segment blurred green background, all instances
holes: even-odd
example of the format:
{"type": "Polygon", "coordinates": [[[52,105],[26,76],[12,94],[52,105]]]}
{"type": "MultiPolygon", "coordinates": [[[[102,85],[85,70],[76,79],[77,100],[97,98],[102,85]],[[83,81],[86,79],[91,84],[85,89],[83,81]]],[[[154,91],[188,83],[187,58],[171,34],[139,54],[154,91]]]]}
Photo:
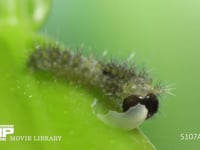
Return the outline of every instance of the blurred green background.
{"type": "MultiPolygon", "coordinates": [[[[155,117],[147,121],[140,127],[155,146],[160,150],[179,149],[186,150],[190,149],[194,150],[200,147],[200,140],[182,141],[180,135],[182,133],[200,133],[199,105],[200,105],[198,92],[200,80],[199,60],[200,52],[200,2],[196,0],[170,0],[166,1],[156,0],[148,1],[150,0],[103,0],[99,1],[81,0],[54,0],[51,11],[46,23],[40,30],[40,32],[62,42],[67,46],[76,48],[85,45],[85,49],[91,53],[98,54],[102,54],[104,50],[107,50],[108,56],[116,59],[123,60],[127,58],[134,52],[136,61],[139,65],[143,65],[151,71],[154,79],[159,80],[167,84],[175,84],[176,90],[172,91],[176,96],[165,95],[160,100],[160,111],[155,117]]],[[[78,147],[75,142],[77,135],[86,135],[82,141],[78,143],[80,146],[86,145],[82,149],[89,147],[89,149],[131,149],[130,141],[133,137],[129,134],[112,129],[108,126],[101,126],[97,119],[91,114],[82,112],[78,109],[68,108],[68,104],[87,110],[91,102],[79,103],[72,101],[68,101],[66,95],[71,97],[77,94],[72,87],[69,87],[64,84],[53,83],[49,80],[40,83],[28,76],[23,71],[16,73],[15,68],[23,70],[24,66],[17,65],[26,60],[26,56],[14,56],[10,53],[4,51],[8,49],[17,49],[19,51],[24,47],[28,47],[26,43],[30,43],[30,37],[35,36],[24,26],[14,27],[4,30],[1,25],[0,32],[0,57],[1,61],[0,80],[1,98],[2,106],[0,112],[1,124],[10,123],[15,125],[16,135],[63,135],[71,138],[64,141],[66,142],[47,144],[40,143],[32,144],[30,148],[29,143],[20,143],[7,145],[6,149],[57,149],[78,147]],[[87,143],[89,139],[93,139],[95,135],[95,139],[106,143],[98,147],[92,143],[87,143]],[[101,136],[96,137],[95,130],[97,130],[101,133],[106,133],[104,142],[101,136]],[[73,130],[69,124],[63,124],[63,122],[76,122],[73,130]],[[18,58],[17,64],[5,58],[18,58]],[[95,121],[91,125],[89,121],[80,122],[91,118],[95,121]],[[90,130],[84,132],[84,126],[88,126],[90,130]],[[68,118],[72,114],[76,114],[74,118],[68,118]],[[18,47],[10,46],[15,45],[18,39],[18,47]],[[119,136],[128,138],[122,140],[119,136]],[[127,147],[118,147],[120,146],[127,145],[127,147]],[[29,34],[28,39],[25,32],[29,34]],[[119,138],[113,140],[117,135],[119,138]],[[11,38],[8,36],[14,33],[11,38]],[[19,32],[23,29],[23,33],[19,32]],[[82,124],[81,128],[78,124],[82,124]],[[68,131],[67,133],[61,129],[68,131]]],[[[73,98],[80,102],[83,95],[89,99],[94,99],[90,96],[80,94],[73,98]]],[[[42,23],[33,24],[33,28],[38,28],[42,23]]],[[[76,89],[81,92],[84,89],[76,89]]]]}
{"type": "Polygon", "coordinates": [[[167,84],[175,84],[176,90],[172,91],[176,96],[164,96],[160,101],[161,105],[160,110],[157,116],[145,122],[141,127],[144,132],[159,150],[180,149],[184,150],[193,149],[198,149],[200,146],[200,141],[180,141],[180,133],[200,133],[200,121],[199,117],[200,113],[199,89],[200,79],[200,8],[200,1],[196,0],[169,0],[165,1],[157,0],[107,0],[96,1],[84,0],[60,0],[58,1],[53,1],[53,8],[47,22],[40,32],[48,34],[70,46],[78,46],[84,43],[85,47],[91,47],[93,50],[102,52],[106,49],[109,55],[118,59],[127,58],[132,52],[136,53],[136,59],[138,63],[143,65],[152,70],[153,78],[160,80],[167,84]]]}

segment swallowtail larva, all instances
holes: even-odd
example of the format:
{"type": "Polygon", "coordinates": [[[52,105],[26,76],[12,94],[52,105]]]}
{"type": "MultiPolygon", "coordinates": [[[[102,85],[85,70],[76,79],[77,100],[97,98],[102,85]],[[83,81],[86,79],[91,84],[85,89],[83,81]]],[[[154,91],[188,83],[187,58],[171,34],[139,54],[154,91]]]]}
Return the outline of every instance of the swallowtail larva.
{"type": "Polygon", "coordinates": [[[135,128],[141,124],[145,120],[152,117],[158,110],[159,104],[158,98],[160,94],[164,91],[162,87],[158,85],[154,87],[152,80],[145,71],[138,71],[134,66],[130,67],[124,64],[119,64],[112,62],[106,62],[89,57],[85,57],[79,53],[74,53],[69,50],[62,50],[58,46],[44,45],[40,44],[42,45],[37,45],[35,49],[31,54],[28,61],[28,67],[35,71],[45,71],[50,72],[58,76],[66,77],[72,80],[80,79],[88,84],[92,86],[98,87],[106,96],[108,100],[114,102],[114,109],[109,111],[107,114],[97,114],[98,117],[105,122],[114,126],[128,130],[135,128]]]}

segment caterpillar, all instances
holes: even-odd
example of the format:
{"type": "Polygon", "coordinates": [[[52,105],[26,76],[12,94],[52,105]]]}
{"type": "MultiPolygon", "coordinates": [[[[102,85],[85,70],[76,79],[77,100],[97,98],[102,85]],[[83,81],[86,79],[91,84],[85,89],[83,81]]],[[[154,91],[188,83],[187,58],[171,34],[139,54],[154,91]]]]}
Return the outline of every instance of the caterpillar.
{"type": "Polygon", "coordinates": [[[159,106],[159,102],[158,98],[164,91],[162,87],[158,85],[153,85],[153,82],[147,72],[143,71],[138,71],[135,65],[129,66],[124,63],[106,62],[101,60],[97,60],[91,57],[84,56],[80,53],[75,53],[67,49],[61,49],[59,46],[47,44],[45,45],[40,45],[35,46],[34,51],[30,55],[28,61],[28,67],[35,71],[42,71],[49,72],[57,76],[62,77],[66,77],[70,80],[76,81],[78,79],[82,81],[81,83],[86,83],[92,86],[96,87],[101,90],[108,100],[109,101],[113,102],[113,110],[111,110],[106,114],[98,114],[97,116],[102,120],[107,123],[112,125],[118,127],[128,130],[138,127],[143,121],[148,119],[152,117],[158,110],[159,106]]]}

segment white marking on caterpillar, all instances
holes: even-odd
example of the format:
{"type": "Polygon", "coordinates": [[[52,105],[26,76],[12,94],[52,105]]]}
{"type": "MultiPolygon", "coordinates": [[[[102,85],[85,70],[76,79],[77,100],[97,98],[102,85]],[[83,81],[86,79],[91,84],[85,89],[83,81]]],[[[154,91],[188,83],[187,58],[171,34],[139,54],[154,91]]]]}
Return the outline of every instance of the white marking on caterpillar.
{"type": "Polygon", "coordinates": [[[96,97],[91,105],[92,108],[96,106],[97,104],[98,99],[97,101],[96,97]]]}
{"type": "Polygon", "coordinates": [[[128,111],[121,113],[114,111],[110,111],[106,114],[105,115],[99,114],[96,116],[99,118],[104,122],[114,127],[121,128],[125,130],[131,130],[138,127],[140,124],[144,122],[147,116],[148,111],[144,105],[138,104],[136,106],[130,107],[128,111]]]}
{"type": "Polygon", "coordinates": [[[129,62],[135,57],[135,53],[133,51],[128,58],[127,61],[128,62],[129,62]]]}
{"type": "Polygon", "coordinates": [[[104,50],[102,55],[104,58],[107,54],[107,50],[104,50]]]}

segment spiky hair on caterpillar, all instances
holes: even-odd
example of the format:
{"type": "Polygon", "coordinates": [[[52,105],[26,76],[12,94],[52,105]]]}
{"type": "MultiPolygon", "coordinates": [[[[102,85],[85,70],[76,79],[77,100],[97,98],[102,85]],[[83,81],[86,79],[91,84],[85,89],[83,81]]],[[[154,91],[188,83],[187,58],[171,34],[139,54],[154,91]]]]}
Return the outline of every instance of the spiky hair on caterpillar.
{"type": "Polygon", "coordinates": [[[85,83],[99,88],[106,96],[109,101],[112,101],[115,107],[106,114],[97,114],[98,117],[105,122],[114,126],[128,130],[130,130],[137,127],[145,120],[152,117],[158,110],[159,104],[158,98],[160,94],[164,92],[163,88],[160,86],[154,86],[152,80],[149,76],[147,72],[143,71],[138,71],[135,66],[131,67],[124,63],[122,64],[117,63],[113,62],[105,62],[101,60],[97,60],[93,58],[84,56],[80,53],[76,53],[69,50],[60,48],[58,45],[46,44],[37,44],[34,48],[33,52],[30,55],[28,61],[28,67],[33,71],[40,71],[49,72],[59,77],[65,77],[69,80],[75,81],[78,79],[85,83]]]}

